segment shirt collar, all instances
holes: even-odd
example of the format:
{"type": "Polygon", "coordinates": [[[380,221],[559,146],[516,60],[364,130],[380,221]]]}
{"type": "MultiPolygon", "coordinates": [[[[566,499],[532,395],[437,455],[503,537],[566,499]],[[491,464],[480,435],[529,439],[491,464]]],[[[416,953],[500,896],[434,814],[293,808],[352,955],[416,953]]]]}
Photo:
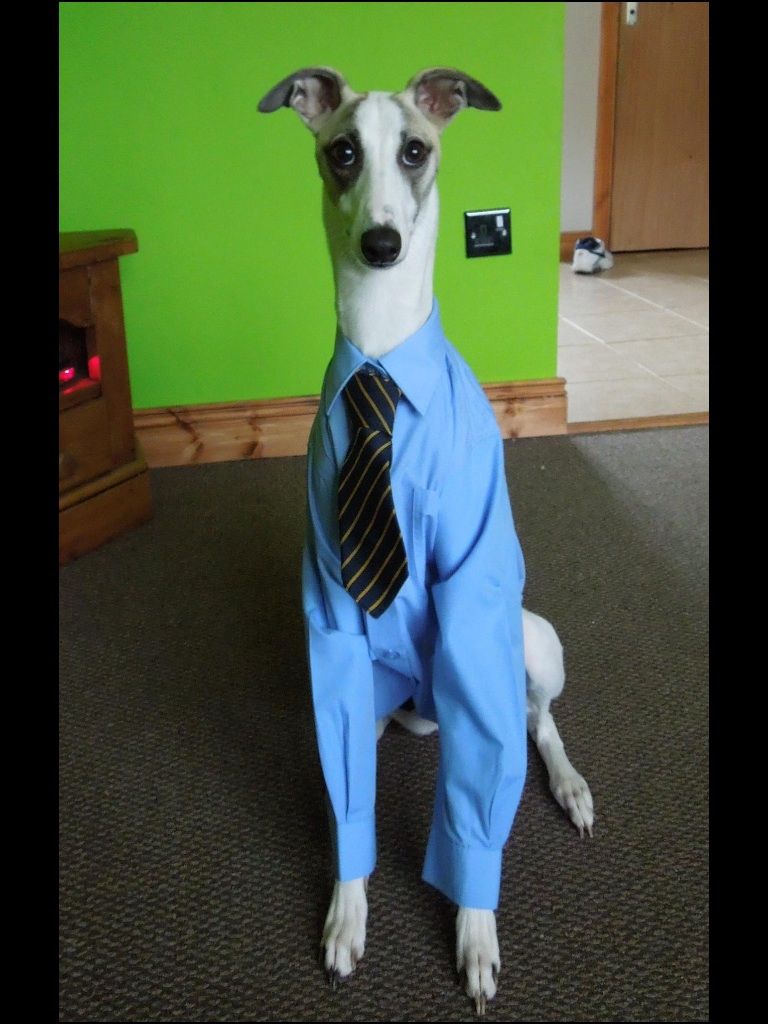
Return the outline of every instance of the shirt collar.
{"type": "Polygon", "coordinates": [[[422,416],[426,411],[444,365],[445,342],[437,300],[433,300],[433,305],[429,318],[418,330],[386,355],[378,359],[368,358],[337,329],[334,353],[328,369],[325,392],[325,413],[329,416],[337,398],[351,377],[365,364],[370,364],[379,368],[394,380],[407,399],[422,416]]]}

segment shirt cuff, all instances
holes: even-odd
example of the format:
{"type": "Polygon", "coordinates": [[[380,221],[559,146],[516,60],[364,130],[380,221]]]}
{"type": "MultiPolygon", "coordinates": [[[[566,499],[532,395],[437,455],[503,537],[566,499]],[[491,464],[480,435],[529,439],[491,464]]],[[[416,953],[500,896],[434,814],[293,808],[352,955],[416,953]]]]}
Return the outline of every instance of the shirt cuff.
{"type": "Polygon", "coordinates": [[[499,899],[502,859],[502,850],[460,846],[452,842],[445,833],[433,824],[429,837],[422,876],[423,880],[436,888],[456,905],[477,909],[497,910],[499,899]]]}
{"type": "Polygon", "coordinates": [[[376,849],[375,818],[371,817],[362,821],[338,824],[331,810],[331,832],[333,839],[333,850],[337,881],[349,881],[372,874],[376,863],[376,849]]]}

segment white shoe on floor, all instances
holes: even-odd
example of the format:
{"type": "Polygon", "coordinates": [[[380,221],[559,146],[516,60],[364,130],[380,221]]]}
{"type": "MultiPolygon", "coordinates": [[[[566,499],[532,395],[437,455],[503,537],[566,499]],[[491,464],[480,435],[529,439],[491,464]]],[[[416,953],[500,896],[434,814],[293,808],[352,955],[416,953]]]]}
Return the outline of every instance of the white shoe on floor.
{"type": "Polygon", "coordinates": [[[575,247],[572,265],[574,273],[591,274],[601,270],[609,270],[614,264],[613,255],[607,250],[603,241],[591,236],[577,240],[575,247]]]}

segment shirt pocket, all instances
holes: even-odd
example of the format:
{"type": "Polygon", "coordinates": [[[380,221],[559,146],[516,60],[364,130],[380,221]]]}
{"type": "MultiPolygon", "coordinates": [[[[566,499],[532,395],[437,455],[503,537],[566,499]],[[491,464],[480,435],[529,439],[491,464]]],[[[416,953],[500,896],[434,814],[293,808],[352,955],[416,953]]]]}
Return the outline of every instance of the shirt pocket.
{"type": "Polygon", "coordinates": [[[433,560],[432,556],[437,523],[439,496],[437,491],[414,485],[412,495],[412,509],[411,530],[412,550],[409,554],[409,576],[422,585],[429,585],[434,575],[432,570],[433,560]]]}

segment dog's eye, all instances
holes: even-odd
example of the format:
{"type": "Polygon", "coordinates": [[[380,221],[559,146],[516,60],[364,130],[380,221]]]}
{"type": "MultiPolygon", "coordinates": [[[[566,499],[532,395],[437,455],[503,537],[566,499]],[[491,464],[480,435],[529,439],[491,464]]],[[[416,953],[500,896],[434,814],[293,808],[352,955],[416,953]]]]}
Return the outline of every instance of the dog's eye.
{"type": "Polygon", "coordinates": [[[403,150],[402,157],[403,162],[408,166],[418,166],[424,163],[428,155],[427,147],[419,139],[413,139],[407,142],[403,150]]]}
{"type": "Polygon", "coordinates": [[[356,162],[357,156],[356,151],[353,145],[348,139],[342,138],[333,143],[328,151],[331,161],[338,167],[347,168],[352,166],[356,162]]]}

